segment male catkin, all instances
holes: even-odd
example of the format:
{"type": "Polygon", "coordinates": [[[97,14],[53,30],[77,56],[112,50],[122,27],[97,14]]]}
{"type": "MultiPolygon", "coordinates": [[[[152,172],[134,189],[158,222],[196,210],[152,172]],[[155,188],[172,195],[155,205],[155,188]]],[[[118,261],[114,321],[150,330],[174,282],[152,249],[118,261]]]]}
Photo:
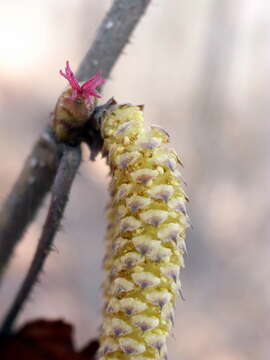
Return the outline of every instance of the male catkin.
{"type": "Polygon", "coordinates": [[[188,220],[186,209],[187,198],[182,186],[181,174],[178,168],[180,161],[174,150],[167,147],[168,135],[165,131],[157,127],[145,128],[142,107],[127,105],[114,105],[103,117],[101,132],[104,140],[103,152],[107,157],[112,177],[109,188],[111,198],[107,208],[108,227],[106,237],[107,248],[104,263],[107,276],[103,286],[105,302],[103,314],[103,324],[101,329],[99,358],[103,360],[154,360],[167,358],[166,340],[174,321],[174,303],[181,289],[179,277],[180,268],[184,266],[185,236],[188,220]]]}

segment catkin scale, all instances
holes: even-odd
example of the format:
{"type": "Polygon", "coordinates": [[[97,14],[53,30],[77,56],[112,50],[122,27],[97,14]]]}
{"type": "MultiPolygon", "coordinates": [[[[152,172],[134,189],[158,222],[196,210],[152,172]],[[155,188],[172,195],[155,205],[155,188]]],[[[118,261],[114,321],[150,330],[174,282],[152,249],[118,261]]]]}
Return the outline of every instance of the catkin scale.
{"type": "Polygon", "coordinates": [[[150,360],[167,359],[166,340],[174,321],[174,306],[177,295],[182,291],[179,276],[180,268],[184,266],[185,236],[188,220],[186,209],[187,198],[182,186],[181,174],[178,168],[181,162],[173,149],[167,147],[169,137],[165,131],[157,127],[146,128],[143,116],[142,107],[129,105],[114,105],[104,113],[101,125],[101,133],[104,141],[103,152],[111,171],[111,181],[109,185],[110,199],[107,209],[106,253],[104,259],[104,265],[107,275],[103,285],[104,300],[103,323],[101,327],[99,360],[150,360]]]}

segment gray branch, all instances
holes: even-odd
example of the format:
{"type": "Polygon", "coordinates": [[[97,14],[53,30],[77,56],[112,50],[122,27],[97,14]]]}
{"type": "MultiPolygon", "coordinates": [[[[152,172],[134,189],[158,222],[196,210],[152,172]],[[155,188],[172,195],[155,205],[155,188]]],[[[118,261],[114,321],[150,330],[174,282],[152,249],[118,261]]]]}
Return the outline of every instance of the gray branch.
{"type": "Polygon", "coordinates": [[[34,285],[37,281],[38,277],[52,246],[55,235],[60,225],[67,202],[71,187],[81,161],[81,153],[80,146],[76,147],[69,147],[65,146],[65,148],[52,189],[51,201],[48,213],[38,245],[32,262],[25,279],[5,319],[0,334],[9,334],[19,312],[22,308],[30,293],[34,285]]]}
{"type": "MultiPolygon", "coordinates": [[[[43,134],[34,147],[29,157],[24,166],[24,168],[10,194],[0,210],[0,280],[3,273],[4,269],[8,263],[22,235],[35,216],[42,203],[45,196],[51,188],[58,166],[61,155],[61,147],[51,135],[48,135],[48,130],[44,130],[43,134]],[[43,141],[48,136],[50,137],[49,145],[47,151],[43,141]],[[34,170],[31,166],[34,162],[39,165],[34,170]],[[41,166],[41,164],[49,164],[45,166],[41,166]]],[[[115,0],[111,8],[97,32],[96,39],[88,52],[82,62],[77,73],[79,80],[84,80],[90,77],[99,69],[105,78],[108,78],[113,66],[117,60],[121,53],[123,48],[128,42],[130,35],[149,4],[151,0],[115,0]]]]}
{"type": "Polygon", "coordinates": [[[141,18],[150,2],[150,0],[115,0],[114,4],[105,17],[98,30],[96,37],[92,46],[83,59],[76,74],[79,80],[81,81],[85,80],[100,70],[105,78],[107,78],[121,53],[124,47],[128,42],[132,32],[141,18]]]}
{"type": "Polygon", "coordinates": [[[55,138],[51,129],[45,129],[42,135],[35,145],[30,155],[26,161],[23,169],[9,196],[3,206],[0,213],[0,280],[3,273],[4,269],[19,239],[22,237],[27,225],[32,221],[45,196],[50,189],[61,157],[61,149],[56,142],[55,138]]]}

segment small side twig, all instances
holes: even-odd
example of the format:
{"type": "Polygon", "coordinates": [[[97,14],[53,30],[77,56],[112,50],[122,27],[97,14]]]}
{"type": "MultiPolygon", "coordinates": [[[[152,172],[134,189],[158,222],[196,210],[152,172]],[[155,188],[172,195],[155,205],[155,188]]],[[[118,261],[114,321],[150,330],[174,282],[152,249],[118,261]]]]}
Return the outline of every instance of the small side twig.
{"type": "Polygon", "coordinates": [[[0,280],[3,273],[4,269],[16,245],[16,240],[21,238],[28,224],[34,219],[38,209],[43,201],[45,194],[49,191],[59,164],[62,154],[61,147],[59,147],[54,136],[52,129],[47,128],[35,145],[31,154],[26,161],[23,169],[9,196],[3,206],[0,216],[0,280]]]}
{"type": "Polygon", "coordinates": [[[14,322],[19,312],[22,308],[32,289],[37,280],[38,276],[51,249],[55,234],[59,228],[68,199],[71,187],[81,161],[81,152],[80,147],[71,147],[65,146],[64,151],[52,189],[51,201],[47,216],[39,242],[32,262],[25,279],[3,323],[0,334],[6,334],[10,333],[14,322]]]}
{"type": "MultiPolygon", "coordinates": [[[[0,280],[4,268],[8,263],[24,231],[34,218],[45,196],[51,187],[58,167],[59,159],[58,155],[61,151],[58,144],[53,140],[54,145],[45,157],[44,155],[43,146],[43,139],[47,137],[47,129],[42,134],[36,145],[32,150],[22,172],[19,176],[15,185],[7,199],[0,210],[0,280]],[[36,164],[43,164],[49,161],[49,167],[43,167],[38,166],[35,171],[35,177],[28,169],[31,164],[31,159],[35,159],[36,164]],[[31,186],[32,179],[36,179],[35,186],[31,186]],[[16,219],[16,230],[14,224],[14,219],[16,219]]],[[[98,31],[93,44],[82,61],[77,74],[78,79],[82,81],[87,79],[99,70],[104,77],[108,78],[113,66],[122,52],[123,48],[128,42],[130,35],[142,16],[151,0],[115,0],[110,10],[105,17],[98,31]]]]}

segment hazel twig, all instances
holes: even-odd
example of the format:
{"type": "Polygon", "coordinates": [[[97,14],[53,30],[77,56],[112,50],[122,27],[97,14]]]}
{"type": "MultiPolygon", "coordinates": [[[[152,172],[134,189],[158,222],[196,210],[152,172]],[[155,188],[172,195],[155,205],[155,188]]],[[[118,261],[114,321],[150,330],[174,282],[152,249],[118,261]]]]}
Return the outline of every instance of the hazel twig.
{"type": "Polygon", "coordinates": [[[97,34],[92,46],[86,54],[80,65],[76,75],[79,81],[83,81],[100,70],[103,77],[108,78],[114,65],[121,54],[123,49],[128,42],[131,34],[143,15],[151,1],[149,0],[134,0],[130,1],[124,0],[115,0],[111,8],[102,22],[97,32],[97,34]]]}
{"type": "Polygon", "coordinates": [[[81,161],[81,152],[80,147],[71,147],[65,146],[64,151],[52,189],[51,201],[47,216],[39,242],[32,262],[25,279],[3,323],[1,331],[1,334],[9,334],[19,312],[22,308],[38,278],[39,274],[43,267],[45,261],[51,249],[55,235],[59,228],[67,202],[71,187],[81,161]]]}
{"type": "MultiPolygon", "coordinates": [[[[19,176],[14,187],[0,211],[0,278],[13,253],[13,252],[23,233],[34,218],[43,201],[45,196],[51,188],[57,169],[61,152],[61,147],[51,136],[48,153],[44,152],[44,140],[48,135],[48,130],[44,130],[40,138],[32,150],[23,170],[19,176]],[[38,166],[35,170],[35,177],[29,169],[31,163],[31,159],[35,159],[36,164],[43,164],[49,162],[49,166],[38,166]],[[31,183],[34,178],[36,179],[35,187],[31,183]],[[16,230],[14,223],[14,219],[16,219],[16,230]]],[[[108,78],[112,68],[120,55],[124,46],[128,43],[129,37],[145,11],[151,0],[115,0],[110,10],[105,17],[97,32],[96,39],[82,61],[77,74],[78,80],[83,81],[90,77],[98,71],[100,71],[104,77],[108,78]]]]}
{"type": "Polygon", "coordinates": [[[61,148],[57,143],[53,131],[47,127],[35,145],[32,152],[26,161],[22,171],[9,196],[4,204],[0,213],[0,280],[5,267],[13,252],[18,240],[22,237],[27,226],[34,218],[46,194],[50,190],[62,153],[61,148]]]}

